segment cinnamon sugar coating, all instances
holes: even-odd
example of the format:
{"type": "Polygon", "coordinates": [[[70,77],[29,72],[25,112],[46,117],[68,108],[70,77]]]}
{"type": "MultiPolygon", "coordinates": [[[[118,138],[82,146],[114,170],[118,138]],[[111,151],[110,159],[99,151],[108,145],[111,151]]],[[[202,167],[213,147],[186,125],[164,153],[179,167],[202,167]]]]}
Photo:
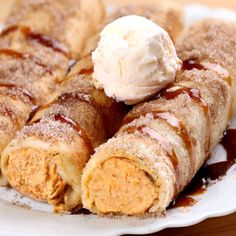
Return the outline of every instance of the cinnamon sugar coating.
{"type": "Polygon", "coordinates": [[[26,53],[38,58],[40,58],[43,64],[47,65],[49,70],[50,70],[54,77],[59,77],[60,80],[62,76],[64,76],[67,71],[69,64],[71,54],[63,48],[66,47],[59,42],[47,40],[41,41],[45,36],[32,31],[30,28],[21,26],[14,26],[2,32],[0,36],[0,49],[9,49],[17,51],[22,53],[26,53]]]}
{"type": "Polygon", "coordinates": [[[94,1],[92,0],[81,1],[73,0],[54,0],[50,1],[44,0],[17,0],[6,22],[7,27],[14,25],[21,25],[30,27],[33,30],[39,33],[48,35],[65,45],[72,54],[76,57],[81,54],[86,44],[87,39],[97,33],[104,16],[104,8],[99,0],[94,1]]]}

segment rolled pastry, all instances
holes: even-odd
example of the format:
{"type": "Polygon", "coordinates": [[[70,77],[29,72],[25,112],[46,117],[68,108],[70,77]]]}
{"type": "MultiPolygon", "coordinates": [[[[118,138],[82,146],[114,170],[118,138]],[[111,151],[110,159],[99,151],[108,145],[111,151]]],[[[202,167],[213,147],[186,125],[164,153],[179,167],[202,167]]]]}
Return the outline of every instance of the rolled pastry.
{"type": "Polygon", "coordinates": [[[65,45],[68,51],[72,53],[74,58],[80,56],[84,49],[89,38],[95,34],[100,28],[100,24],[104,16],[104,8],[100,0],[83,0],[81,1],[75,0],[16,0],[13,8],[9,16],[6,21],[6,26],[7,28],[18,25],[22,26],[26,26],[32,29],[36,32],[45,35],[47,35],[65,45]]]}
{"type": "Polygon", "coordinates": [[[116,9],[106,20],[107,24],[114,20],[121,17],[131,15],[137,15],[145,17],[151,20],[159,25],[166,30],[169,34],[172,40],[175,42],[177,38],[182,31],[184,23],[183,22],[183,13],[181,8],[176,4],[166,4],[162,2],[158,2],[157,4],[151,4],[153,5],[145,4],[137,4],[121,6],[116,9]]]}
{"type": "Polygon", "coordinates": [[[82,176],[82,200],[84,207],[95,213],[102,214],[112,214],[133,215],[156,214],[164,213],[170,203],[189,183],[199,169],[205,162],[211,154],[213,149],[223,136],[224,131],[230,119],[232,111],[233,94],[235,93],[236,43],[236,24],[219,20],[204,20],[194,25],[185,32],[183,36],[177,44],[179,55],[184,61],[182,70],[178,75],[175,83],[165,90],[155,100],[138,105],[127,115],[121,128],[117,134],[106,143],[98,148],[86,166],[82,176]]]}
{"type": "Polygon", "coordinates": [[[47,35],[44,35],[36,32],[25,26],[13,26],[5,29],[0,35],[0,49],[7,49],[14,50],[21,53],[29,54],[41,59],[42,62],[47,65],[54,77],[57,77],[59,81],[64,77],[70,65],[70,61],[72,60],[72,56],[68,49],[65,46],[65,45],[47,35]]]}
{"type": "MultiPolygon", "coordinates": [[[[17,130],[21,129],[25,125],[30,114],[37,106],[46,102],[46,97],[54,91],[56,79],[52,75],[49,67],[41,62],[40,59],[34,57],[28,54],[22,54],[18,52],[10,50],[0,50],[0,126],[0,131],[1,135],[0,146],[0,153],[14,136],[17,130]]],[[[0,183],[2,186],[5,182],[0,175],[0,183]]]]}
{"type": "Polygon", "coordinates": [[[71,211],[72,209],[81,205],[81,176],[83,168],[93,152],[94,148],[105,142],[107,138],[112,136],[119,128],[125,113],[123,105],[117,104],[114,100],[107,98],[103,92],[95,89],[91,82],[91,78],[92,68],[86,65],[82,68],[83,63],[90,61],[91,66],[91,60],[84,59],[84,62],[77,66],[78,70],[81,74],[76,73],[68,77],[66,81],[61,84],[61,91],[59,96],[53,103],[41,107],[28,126],[26,126],[18,133],[16,138],[9,144],[2,154],[2,169],[3,173],[7,178],[11,186],[23,194],[37,200],[48,202],[54,206],[55,211],[60,212],[71,211]]]}
{"type": "MultiPolygon", "coordinates": [[[[103,11],[102,6],[99,0],[93,1],[84,0],[79,2],[75,1],[37,1],[21,0],[16,2],[14,7],[7,21],[7,26],[0,35],[0,107],[1,111],[0,116],[0,131],[1,135],[0,148],[0,153],[15,135],[17,131],[25,125],[31,113],[36,107],[46,103],[52,98],[57,87],[58,83],[62,81],[68,71],[68,66],[72,57],[81,55],[89,36],[92,36],[99,27],[103,17],[103,11]],[[86,22],[85,15],[91,16],[86,22]],[[77,25],[82,26],[78,32],[77,25]],[[86,32],[83,32],[83,28],[86,28],[86,32]],[[72,53],[71,50],[79,50],[72,53]],[[93,12],[88,13],[92,8],[93,12]],[[79,41],[72,41],[77,38],[79,41]]],[[[0,185],[6,184],[5,180],[0,172],[0,185]]]]}

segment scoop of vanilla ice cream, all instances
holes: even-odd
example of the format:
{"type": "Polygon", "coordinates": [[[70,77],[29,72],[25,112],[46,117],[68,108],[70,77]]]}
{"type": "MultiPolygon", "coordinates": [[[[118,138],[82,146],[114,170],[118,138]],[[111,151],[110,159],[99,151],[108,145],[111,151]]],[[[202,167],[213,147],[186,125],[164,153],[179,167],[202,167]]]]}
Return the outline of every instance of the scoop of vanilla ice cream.
{"type": "Polygon", "coordinates": [[[176,72],[181,67],[181,62],[177,56],[175,48],[167,32],[162,28],[153,22],[143,17],[133,15],[120,18],[106,26],[101,33],[101,37],[98,46],[92,55],[94,66],[94,72],[93,76],[95,87],[103,89],[108,97],[112,97],[118,101],[123,101],[128,105],[132,105],[140,102],[152,96],[162,89],[174,80],[176,72]]]}

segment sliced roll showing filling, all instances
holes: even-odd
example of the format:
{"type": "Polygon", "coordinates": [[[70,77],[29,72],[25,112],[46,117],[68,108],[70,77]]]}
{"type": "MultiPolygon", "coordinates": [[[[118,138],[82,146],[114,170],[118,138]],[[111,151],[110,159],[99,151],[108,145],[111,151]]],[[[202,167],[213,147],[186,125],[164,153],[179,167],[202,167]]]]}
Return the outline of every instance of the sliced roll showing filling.
{"type": "MultiPolygon", "coordinates": [[[[27,54],[23,54],[10,50],[0,50],[0,126],[1,139],[0,144],[0,154],[6,146],[14,137],[17,131],[24,126],[31,113],[39,104],[43,104],[50,93],[53,93],[55,86],[55,80],[51,73],[49,68],[40,61],[39,59],[27,54]]],[[[0,183],[1,185],[5,183],[5,179],[0,176],[0,183]]]]}
{"type": "Polygon", "coordinates": [[[175,83],[165,90],[154,100],[138,105],[127,115],[121,128],[117,134],[105,144],[96,149],[95,153],[87,164],[82,176],[82,200],[84,207],[95,213],[104,214],[138,215],[151,214],[163,214],[171,202],[190,182],[196,173],[209,157],[216,145],[221,139],[230,119],[232,111],[233,94],[235,93],[235,67],[236,24],[212,20],[210,21],[203,21],[194,25],[186,31],[185,36],[178,44],[181,49],[180,55],[186,55],[188,51],[195,51],[195,59],[198,63],[190,61],[194,58],[185,58],[183,69],[178,75],[175,83]],[[209,47],[214,53],[214,57],[208,57],[209,47]],[[227,62],[221,63],[221,57],[228,58],[227,62]],[[231,50],[225,50],[224,45],[231,46],[231,50]],[[211,35],[218,35],[213,39],[211,35]],[[185,48],[186,44],[190,48],[185,48]]]}
{"type": "Polygon", "coordinates": [[[37,200],[48,202],[54,206],[55,211],[61,212],[70,211],[74,208],[81,206],[81,176],[83,168],[93,152],[94,148],[105,142],[107,138],[113,135],[120,125],[125,113],[123,106],[106,97],[103,92],[95,89],[90,80],[89,70],[85,68],[80,75],[76,74],[70,76],[61,86],[61,93],[55,101],[48,105],[40,107],[29,125],[25,127],[18,133],[16,138],[9,144],[2,154],[2,161],[1,165],[3,173],[7,178],[11,186],[23,194],[37,200]]]}

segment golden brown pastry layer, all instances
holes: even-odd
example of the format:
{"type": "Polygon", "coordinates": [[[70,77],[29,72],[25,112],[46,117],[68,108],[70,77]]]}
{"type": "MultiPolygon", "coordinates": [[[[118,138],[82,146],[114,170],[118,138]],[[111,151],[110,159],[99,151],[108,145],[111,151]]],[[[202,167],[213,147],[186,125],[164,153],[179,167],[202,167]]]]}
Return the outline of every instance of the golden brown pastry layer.
{"type": "Polygon", "coordinates": [[[236,27],[234,23],[217,20],[204,20],[187,29],[183,36],[177,44],[180,59],[184,60],[182,71],[177,75],[176,82],[160,94],[156,99],[136,106],[126,117],[123,125],[115,137],[111,139],[105,144],[99,147],[88,163],[82,175],[82,200],[85,208],[99,214],[123,214],[127,215],[160,214],[164,212],[170,203],[188,184],[199,169],[209,157],[216,145],[222,137],[232,114],[235,90],[235,77],[236,55],[235,51],[236,39],[236,27]],[[107,166],[112,166],[109,171],[107,166]],[[222,63],[222,58],[226,59],[222,63]]]}

